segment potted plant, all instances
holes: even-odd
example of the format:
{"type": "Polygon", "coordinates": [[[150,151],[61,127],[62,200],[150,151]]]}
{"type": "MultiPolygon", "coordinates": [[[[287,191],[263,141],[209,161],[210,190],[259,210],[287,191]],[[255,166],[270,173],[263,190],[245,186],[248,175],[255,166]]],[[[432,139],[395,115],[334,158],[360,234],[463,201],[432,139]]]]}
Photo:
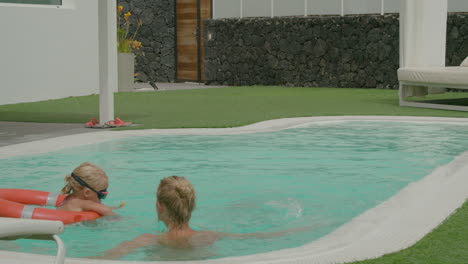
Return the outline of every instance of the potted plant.
{"type": "Polygon", "coordinates": [[[141,49],[142,47],[141,42],[136,40],[137,33],[143,23],[139,19],[138,24],[133,34],[130,34],[130,29],[131,23],[130,18],[132,14],[130,12],[124,13],[123,10],[123,6],[118,6],[117,11],[117,38],[118,60],[118,92],[125,92],[132,91],[133,89],[135,65],[135,55],[143,55],[141,49]],[[123,17],[123,20],[120,18],[123,17]]]}

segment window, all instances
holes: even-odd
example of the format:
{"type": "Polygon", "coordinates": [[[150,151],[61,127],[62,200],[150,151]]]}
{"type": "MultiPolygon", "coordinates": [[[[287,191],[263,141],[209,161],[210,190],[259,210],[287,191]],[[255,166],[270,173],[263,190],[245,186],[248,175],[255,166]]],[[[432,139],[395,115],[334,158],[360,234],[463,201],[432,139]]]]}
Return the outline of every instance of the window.
{"type": "Polygon", "coordinates": [[[27,4],[32,4],[49,5],[62,5],[62,0],[0,0],[0,3],[8,3],[27,4]]]}

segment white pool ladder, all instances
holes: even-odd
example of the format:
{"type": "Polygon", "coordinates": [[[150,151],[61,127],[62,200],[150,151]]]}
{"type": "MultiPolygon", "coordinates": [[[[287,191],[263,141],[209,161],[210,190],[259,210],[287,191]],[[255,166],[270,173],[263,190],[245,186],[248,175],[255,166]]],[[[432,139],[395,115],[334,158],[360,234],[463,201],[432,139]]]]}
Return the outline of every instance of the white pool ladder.
{"type": "Polygon", "coordinates": [[[6,218],[0,217],[0,240],[11,240],[24,238],[35,239],[40,239],[55,240],[57,247],[57,254],[55,264],[64,264],[66,251],[65,245],[58,235],[64,231],[64,227],[63,223],[59,221],[37,220],[28,219],[6,218]]]}

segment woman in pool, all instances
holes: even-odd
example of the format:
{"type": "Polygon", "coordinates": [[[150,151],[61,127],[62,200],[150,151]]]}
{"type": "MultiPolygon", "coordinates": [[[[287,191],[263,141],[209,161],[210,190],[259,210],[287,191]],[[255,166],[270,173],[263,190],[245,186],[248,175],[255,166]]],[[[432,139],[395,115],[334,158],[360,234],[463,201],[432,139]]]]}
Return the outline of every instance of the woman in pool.
{"type": "Polygon", "coordinates": [[[102,169],[95,165],[87,162],[83,163],[73,170],[73,172],[65,177],[66,186],[61,191],[62,194],[68,194],[62,204],[57,207],[58,210],[74,211],[78,212],[87,211],[94,211],[103,216],[115,215],[112,209],[117,209],[123,206],[123,204],[119,207],[110,207],[101,203],[101,200],[106,198],[108,185],[108,177],[102,169]]]}
{"type": "Polygon", "coordinates": [[[205,247],[212,245],[215,241],[225,237],[234,238],[247,238],[251,237],[260,238],[267,238],[284,235],[289,232],[302,231],[311,228],[306,227],[291,229],[286,231],[263,233],[235,234],[210,231],[196,231],[190,228],[189,223],[190,218],[195,206],[195,191],[192,184],[188,180],[183,177],[177,176],[172,176],[162,179],[157,190],[157,199],[156,208],[159,220],[165,224],[168,229],[167,232],[158,235],[149,233],[141,235],[130,241],[125,241],[97,258],[110,259],[118,259],[130,253],[135,249],[145,247],[158,245],[176,249],[188,249],[205,247]]]}

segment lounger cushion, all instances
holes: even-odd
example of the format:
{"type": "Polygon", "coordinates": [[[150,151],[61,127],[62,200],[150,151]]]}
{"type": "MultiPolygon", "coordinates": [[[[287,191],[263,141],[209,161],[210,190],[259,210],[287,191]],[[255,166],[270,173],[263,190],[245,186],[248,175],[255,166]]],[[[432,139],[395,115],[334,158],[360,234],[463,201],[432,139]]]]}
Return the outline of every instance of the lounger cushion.
{"type": "Polygon", "coordinates": [[[468,67],[468,57],[466,58],[465,59],[461,64],[460,66],[467,67],[468,67]]]}
{"type": "Polygon", "coordinates": [[[466,85],[468,88],[468,67],[426,67],[422,68],[402,68],[398,69],[398,77],[399,81],[413,82],[418,83],[448,84],[459,85],[466,85]]]}

